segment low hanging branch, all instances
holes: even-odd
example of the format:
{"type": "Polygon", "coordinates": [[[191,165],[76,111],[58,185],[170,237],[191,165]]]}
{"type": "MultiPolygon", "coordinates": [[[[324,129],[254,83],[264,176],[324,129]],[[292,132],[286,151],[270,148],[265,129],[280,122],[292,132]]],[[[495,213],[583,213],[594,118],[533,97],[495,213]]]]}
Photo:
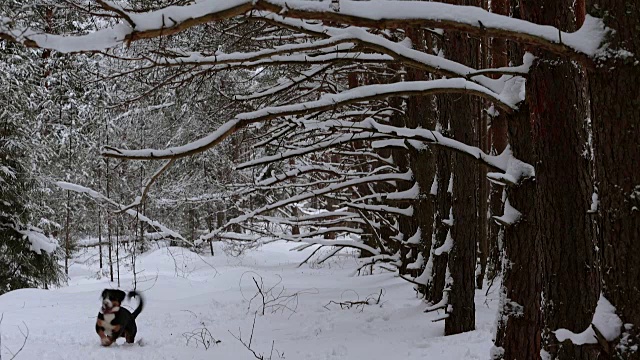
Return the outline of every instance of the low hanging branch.
{"type": "MultiPolygon", "coordinates": [[[[288,29],[324,38],[336,37],[340,39],[348,39],[353,43],[376,52],[387,55],[407,67],[425,71],[431,73],[452,78],[461,77],[477,83],[499,93],[504,86],[504,81],[500,79],[492,79],[483,75],[478,70],[440,56],[432,55],[422,51],[410,48],[380,36],[373,34],[362,28],[350,27],[345,29],[316,24],[310,24],[302,20],[289,18],[279,15],[269,13],[260,18],[288,29]]],[[[532,57],[525,57],[525,64],[514,68],[491,69],[490,74],[522,72],[526,73],[531,63],[527,60],[532,57]]]]}
{"type": "Polygon", "coordinates": [[[332,184],[320,189],[314,190],[266,205],[250,212],[230,220],[223,226],[199,238],[200,241],[206,241],[217,236],[222,230],[234,224],[238,224],[263,213],[283,207],[294,203],[299,202],[334,192],[338,190],[358,185],[366,184],[371,182],[390,181],[410,181],[412,178],[412,174],[409,172],[401,174],[380,174],[372,176],[355,179],[336,184],[332,184]]]}
{"type": "Polygon", "coordinates": [[[427,81],[419,81],[363,86],[337,94],[325,94],[319,100],[275,107],[267,107],[256,111],[239,114],[219,127],[216,131],[205,137],[186,145],[160,150],[154,149],[132,150],[117,149],[112,147],[105,147],[102,153],[105,157],[136,160],[171,159],[186,157],[203,152],[213,147],[230,135],[250,124],[262,122],[287,116],[308,114],[315,112],[329,111],[341,106],[362,102],[384,99],[391,97],[443,94],[450,94],[454,93],[475,95],[493,102],[504,111],[510,114],[516,107],[515,99],[510,96],[497,94],[486,88],[468,80],[459,78],[455,79],[442,79],[427,81]]]}

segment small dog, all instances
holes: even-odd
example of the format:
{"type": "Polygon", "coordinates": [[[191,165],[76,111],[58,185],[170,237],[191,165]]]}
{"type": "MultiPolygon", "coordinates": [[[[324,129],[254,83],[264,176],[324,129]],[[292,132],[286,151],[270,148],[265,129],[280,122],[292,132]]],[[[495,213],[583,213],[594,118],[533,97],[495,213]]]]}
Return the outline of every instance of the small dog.
{"type": "Polygon", "coordinates": [[[133,343],[137,332],[137,328],[135,320],[141,312],[143,308],[143,300],[140,294],[134,291],[129,292],[128,298],[137,297],[139,301],[139,305],[132,313],[128,310],[121,307],[126,295],[124,291],[113,289],[105,289],[102,293],[102,306],[98,315],[95,329],[101,340],[102,346],[109,346],[116,341],[117,338],[124,336],[127,343],[133,343]]]}

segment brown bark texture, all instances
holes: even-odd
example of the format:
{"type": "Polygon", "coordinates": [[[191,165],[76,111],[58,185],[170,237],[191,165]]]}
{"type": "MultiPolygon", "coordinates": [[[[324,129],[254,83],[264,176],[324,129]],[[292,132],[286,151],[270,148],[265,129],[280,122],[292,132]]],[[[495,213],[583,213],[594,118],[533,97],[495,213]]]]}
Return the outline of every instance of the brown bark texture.
{"type": "MultiPolygon", "coordinates": [[[[517,186],[508,187],[504,190],[510,205],[522,214],[518,222],[503,229],[502,277],[502,287],[494,346],[491,352],[491,359],[520,360],[540,359],[541,343],[541,315],[540,311],[542,284],[542,277],[540,264],[541,258],[540,250],[535,242],[536,220],[533,213],[536,204],[535,189],[535,179],[528,179],[517,186]]],[[[508,116],[504,122],[508,132],[508,143],[515,157],[526,163],[533,164],[535,160],[533,149],[531,124],[527,104],[523,103],[517,114],[508,116]]],[[[516,44],[505,44],[511,61],[519,61],[522,57],[522,49],[516,44]]],[[[520,0],[510,0],[508,2],[510,15],[520,19],[520,0]]],[[[506,141],[501,144],[507,145],[506,141]]]]}
{"type": "MultiPolygon", "coordinates": [[[[477,180],[478,167],[473,161],[460,154],[453,154],[453,190],[452,201],[454,222],[451,231],[451,235],[453,239],[453,247],[449,254],[449,268],[453,284],[449,293],[449,304],[452,310],[445,322],[445,334],[450,335],[468,331],[475,329],[475,273],[478,226],[480,219],[477,213],[478,203],[477,180]]],[[[467,144],[474,144],[479,120],[479,100],[468,95],[448,97],[451,114],[450,120],[453,138],[467,144]]],[[[460,62],[472,67],[478,68],[479,40],[471,38],[463,33],[446,32],[444,51],[449,59],[460,62]]],[[[474,0],[455,1],[459,5],[480,5],[480,1],[474,0]]]]}
{"type": "MultiPolygon", "coordinates": [[[[599,352],[594,348],[578,347],[568,341],[559,344],[553,332],[561,327],[578,333],[590,326],[600,292],[594,240],[595,236],[594,222],[589,213],[593,191],[588,146],[587,119],[589,115],[587,105],[586,78],[582,69],[568,60],[542,51],[535,51],[537,59],[530,71],[527,86],[527,97],[532,125],[536,175],[536,206],[534,214],[537,226],[536,241],[542,251],[543,297],[543,349],[555,359],[596,359],[599,352]]],[[[576,31],[576,25],[573,0],[522,0],[521,4],[523,19],[540,24],[551,25],[567,31],[576,31]]]]}
{"type": "MultiPolygon", "coordinates": [[[[446,238],[449,228],[442,220],[448,219],[451,206],[451,194],[447,190],[451,174],[451,161],[452,155],[450,151],[433,147],[435,167],[434,179],[437,190],[433,198],[434,206],[432,242],[432,249],[442,246],[446,238]]],[[[440,302],[443,296],[448,258],[448,254],[443,252],[440,256],[433,255],[431,250],[430,255],[432,263],[431,276],[426,285],[425,300],[432,305],[440,302]]],[[[447,96],[439,95],[434,98],[432,110],[435,121],[434,128],[449,137],[449,121],[452,110],[447,96]]],[[[443,42],[441,38],[432,35],[426,37],[427,49],[441,48],[443,42]]]]}
{"type": "MultiPolygon", "coordinates": [[[[503,284],[498,317],[498,326],[491,358],[511,360],[531,360],[540,358],[541,342],[540,332],[541,326],[540,306],[542,289],[539,248],[535,242],[536,224],[533,214],[536,205],[534,179],[527,179],[521,185],[507,188],[507,197],[510,204],[522,214],[519,222],[504,228],[503,284]]],[[[518,114],[509,118],[509,137],[514,156],[525,162],[533,163],[533,148],[528,110],[525,103],[518,114]]]]}
{"type": "Polygon", "coordinates": [[[603,18],[607,26],[615,31],[610,34],[607,52],[600,57],[598,66],[589,73],[590,99],[595,147],[595,163],[598,193],[603,257],[603,295],[615,306],[617,314],[623,322],[622,335],[612,343],[611,357],[621,359],[640,359],[640,252],[638,248],[640,237],[640,63],[638,55],[640,51],[640,3],[636,1],[614,0],[589,0],[586,7],[591,15],[603,18]]]}
{"type": "Polygon", "coordinates": [[[541,246],[542,253],[544,304],[544,347],[555,359],[595,359],[597,354],[575,347],[569,342],[558,344],[552,332],[560,327],[579,333],[590,325],[600,291],[595,249],[595,230],[593,218],[589,213],[592,191],[589,153],[584,151],[587,143],[586,118],[583,73],[570,62],[560,59],[541,59],[532,67],[528,92],[536,155],[536,205],[535,214],[537,221],[536,243],[541,246]]]}

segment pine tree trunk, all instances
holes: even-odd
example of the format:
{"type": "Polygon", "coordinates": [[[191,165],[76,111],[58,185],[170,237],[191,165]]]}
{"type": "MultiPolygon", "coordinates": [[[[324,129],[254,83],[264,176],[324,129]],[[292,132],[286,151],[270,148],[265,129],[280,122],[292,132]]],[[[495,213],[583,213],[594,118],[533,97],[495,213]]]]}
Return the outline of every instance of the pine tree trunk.
{"type": "Polygon", "coordinates": [[[531,70],[529,95],[536,153],[539,160],[536,164],[536,208],[535,215],[538,219],[537,242],[542,248],[544,307],[544,327],[543,338],[545,350],[558,359],[594,359],[598,354],[589,354],[573,347],[570,343],[558,344],[552,332],[560,327],[579,333],[589,327],[600,292],[594,240],[595,236],[594,224],[589,213],[592,192],[590,166],[590,157],[584,158],[583,153],[587,142],[585,100],[583,75],[575,65],[563,59],[540,59],[531,70]]]}
{"type": "MultiPolygon", "coordinates": [[[[525,179],[521,184],[499,190],[500,199],[493,213],[503,215],[503,202],[507,202],[521,213],[519,221],[512,225],[498,228],[497,241],[502,244],[501,264],[502,276],[502,287],[498,312],[496,335],[494,339],[494,346],[491,351],[491,359],[520,360],[540,360],[542,319],[540,310],[542,285],[541,253],[535,239],[536,227],[536,220],[533,214],[536,204],[535,179],[525,179]]],[[[505,149],[508,143],[515,157],[526,163],[535,164],[532,139],[532,131],[527,103],[522,103],[517,113],[510,115],[501,115],[497,118],[492,119],[494,150],[505,149]],[[502,131],[501,126],[507,129],[505,137],[502,131]]],[[[523,53],[518,44],[504,44],[504,50],[509,54],[503,61],[521,61],[523,53]]],[[[516,18],[520,18],[520,0],[505,1],[499,13],[507,12],[516,18]]],[[[500,51],[498,47],[494,46],[494,51],[500,51]]]]}
{"type": "MultiPolygon", "coordinates": [[[[552,332],[562,327],[578,333],[590,326],[600,291],[594,242],[595,234],[594,223],[588,213],[590,207],[592,190],[590,167],[590,157],[583,154],[588,142],[587,130],[586,85],[582,69],[568,60],[539,51],[534,54],[538,57],[530,71],[527,86],[527,99],[529,107],[535,157],[536,183],[536,207],[534,212],[537,227],[536,242],[542,249],[543,298],[543,349],[554,359],[595,359],[597,354],[575,346],[568,341],[559,345],[552,332]]],[[[572,0],[527,0],[521,2],[523,19],[537,23],[556,26],[564,31],[576,31],[572,0]]]]}
{"type": "Polygon", "coordinates": [[[116,258],[117,280],[118,289],[120,286],[120,264],[119,260],[120,260],[119,256],[120,240],[120,227],[119,220],[116,220],[116,242],[115,246],[116,246],[115,252],[116,258]]]}
{"type": "MultiPolygon", "coordinates": [[[[398,229],[401,236],[396,237],[401,240],[395,241],[391,240],[390,244],[393,250],[398,249],[400,256],[399,274],[403,275],[407,274],[407,266],[411,263],[415,261],[415,250],[405,242],[414,235],[418,227],[414,219],[415,215],[415,207],[413,216],[399,216],[397,220],[398,224],[398,229]]],[[[409,154],[405,148],[392,148],[391,155],[396,166],[399,172],[403,173],[411,170],[411,166],[409,154]]],[[[399,112],[395,112],[390,119],[390,125],[401,128],[406,126],[407,122],[404,115],[399,112]]],[[[410,189],[412,185],[411,182],[403,182],[397,184],[395,191],[405,191],[410,189]]],[[[402,98],[389,99],[390,106],[398,109],[402,108],[402,98]]],[[[397,201],[388,205],[395,206],[401,205],[397,201]]]]}
{"type": "MultiPolygon", "coordinates": [[[[413,221],[416,225],[416,230],[420,230],[420,243],[415,247],[416,255],[421,254],[425,262],[430,253],[432,244],[434,208],[434,203],[430,193],[431,187],[435,174],[435,156],[434,149],[426,148],[419,151],[411,151],[409,155],[410,165],[415,181],[419,188],[418,198],[411,203],[414,209],[413,221]]],[[[407,100],[407,116],[406,125],[411,128],[420,127],[428,129],[435,129],[434,97],[428,97],[412,97],[407,100]]],[[[426,52],[424,30],[412,27],[406,29],[406,35],[411,41],[415,49],[426,52]]],[[[413,69],[408,69],[406,78],[410,81],[422,81],[427,80],[427,75],[424,71],[413,69]]],[[[424,269],[424,263],[422,267],[412,270],[411,275],[416,278],[424,269]]],[[[426,289],[421,287],[420,291],[424,293],[426,289]]]]}
{"type": "Polygon", "coordinates": [[[616,309],[617,314],[625,325],[624,332],[614,343],[615,358],[624,359],[640,359],[640,252],[638,248],[640,237],[640,65],[638,58],[640,51],[640,4],[636,1],[614,0],[588,0],[587,9],[592,16],[604,17],[606,25],[616,31],[610,35],[608,48],[614,51],[623,50],[635,55],[628,57],[613,57],[614,53],[608,53],[608,57],[599,59],[598,66],[589,73],[592,119],[595,144],[595,165],[598,184],[599,213],[601,227],[603,262],[604,295],[616,309]]]}
{"type": "MultiPolygon", "coordinates": [[[[477,185],[477,207],[476,212],[478,217],[477,240],[477,256],[478,260],[475,272],[475,279],[476,289],[482,289],[484,284],[488,263],[489,251],[488,212],[489,186],[489,182],[486,177],[488,170],[488,166],[477,162],[477,178],[475,181],[477,185]]],[[[478,121],[476,127],[474,145],[486,153],[490,152],[490,144],[487,144],[488,134],[487,128],[488,124],[488,116],[485,110],[489,107],[490,103],[485,100],[479,100],[480,106],[477,110],[478,112],[478,121]]],[[[490,67],[489,49],[489,37],[482,37],[477,55],[478,59],[479,68],[486,68],[490,67]]],[[[482,9],[489,10],[489,5],[488,0],[481,0],[482,9]]]]}
{"type": "MultiPolygon", "coordinates": [[[[451,229],[451,236],[453,240],[453,247],[450,252],[448,265],[453,283],[449,293],[449,304],[453,308],[445,322],[445,334],[450,335],[468,331],[475,329],[475,279],[476,249],[479,218],[477,213],[478,203],[476,182],[478,178],[477,171],[477,164],[466,156],[455,153],[453,157],[453,193],[452,197],[453,217],[453,225],[451,229]]],[[[451,111],[450,122],[454,139],[466,144],[474,144],[479,112],[479,100],[469,95],[449,96],[451,111]]],[[[449,59],[460,62],[472,67],[478,68],[478,60],[479,40],[470,38],[464,33],[446,32],[445,37],[445,53],[449,59]]],[[[481,1],[472,0],[468,1],[455,1],[458,5],[479,5],[481,1]]]]}
{"type": "MultiPolygon", "coordinates": [[[[521,360],[540,360],[541,342],[541,315],[540,310],[542,285],[539,248],[535,241],[536,223],[533,214],[535,207],[535,183],[533,179],[527,179],[521,185],[507,188],[506,193],[509,204],[521,213],[519,222],[504,228],[503,280],[497,325],[498,325],[491,356],[492,359],[521,360]]],[[[508,126],[511,148],[515,157],[527,163],[534,163],[531,127],[527,106],[522,104],[519,112],[509,117],[508,126]]]]}
{"type": "MultiPolygon", "coordinates": [[[[490,113],[490,121],[488,139],[488,149],[492,155],[499,155],[505,150],[508,144],[507,129],[507,120],[508,116],[501,111],[490,113]]],[[[501,271],[501,262],[503,247],[501,239],[504,235],[504,229],[497,222],[489,221],[488,228],[489,256],[488,263],[488,277],[492,279],[496,277],[501,271]]],[[[495,68],[508,66],[509,62],[507,43],[505,39],[491,39],[489,53],[491,67],[495,68]]],[[[501,215],[503,206],[502,202],[503,186],[492,183],[489,186],[489,216],[501,215]]],[[[491,12],[503,15],[509,15],[509,0],[491,0],[491,12]]]]}
{"type": "MultiPolygon", "coordinates": [[[[450,227],[444,222],[449,219],[452,200],[451,194],[448,190],[449,184],[451,177],[451,152],[441,149],[435,149],[437,181],[437,190],[434,209],[436,210],[434,225],[434,230],[435,234],[432,248],[437,248],[443,245],[450,229],[450,227]]],[[[430,260],[432,263],[432,273],[429,280],[428,278],[426,298],[427,302],[434,304],[438,303],[442,298],[445,285],[445,277],[448,260],[448,253],[444,252],[439,255],[435,255],[432,250],[430,253],[430,260]]],[[[449,104],[445,96],[438,99],[439,117],[439,125],[446,129],[449,125],[447,114],[450,109],[449,104]]],[[[445,131],[442,133],[446,134],[449,132],[445,131]]]]}
{"type": "Polygon", "coordinates": [[[65,267],[65,275],[68,276],[69,264],[68,264],[70,256],[70,222],[71,206],[70,201],[71,197],[69,189],[67,192],[66,212],[65,229],[65,254],[64,258],[65,262],[64,269],[65,267]]]}
{"type": "Polygon", "coordinates": [[[98,217],[97,221],[98,229],[97,227],[98,235],[99,259],[100,276],[102,276],[103,262],[102,240],[102,236],[101,215],[101,209],[100,205],[96,205],[98,206],[98,217]]]}
{"type": "MultiPolygon", "coordinates": [[[[110,281],[112,282],[114,281],[113,258],[112,230],[111,227],[111,214],[107,212],[107,228],[108,250],[108,256],[110,276],[110,281]]],[[[106,163],[106,194],[107,198],[110,198],[110,188],[109,165],[109,161],[107,158],[106,163]]]]}

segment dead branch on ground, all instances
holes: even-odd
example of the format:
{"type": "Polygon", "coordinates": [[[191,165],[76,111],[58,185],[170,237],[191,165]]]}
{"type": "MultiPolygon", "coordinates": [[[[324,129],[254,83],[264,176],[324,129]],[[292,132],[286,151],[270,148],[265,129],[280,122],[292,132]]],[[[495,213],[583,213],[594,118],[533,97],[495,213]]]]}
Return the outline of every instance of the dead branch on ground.
{"type": "Polygon", "coordinates": [[[333,304],[334,305],[338,305],[342,309],[348,309],[355,308],[361,312],[363,312],[365,305],[380,305],[381,297],[385,294],[381,288],[376,298],[376,294],[371,294],[367,296],[364,300],[359,300],[359,296],[357,292],[353,291],[356,295],[357,300],[353,301],[335,301],[331,300],[330,302],[323,306],[326,310],[332,310],[328,307],[333,304]]]}

